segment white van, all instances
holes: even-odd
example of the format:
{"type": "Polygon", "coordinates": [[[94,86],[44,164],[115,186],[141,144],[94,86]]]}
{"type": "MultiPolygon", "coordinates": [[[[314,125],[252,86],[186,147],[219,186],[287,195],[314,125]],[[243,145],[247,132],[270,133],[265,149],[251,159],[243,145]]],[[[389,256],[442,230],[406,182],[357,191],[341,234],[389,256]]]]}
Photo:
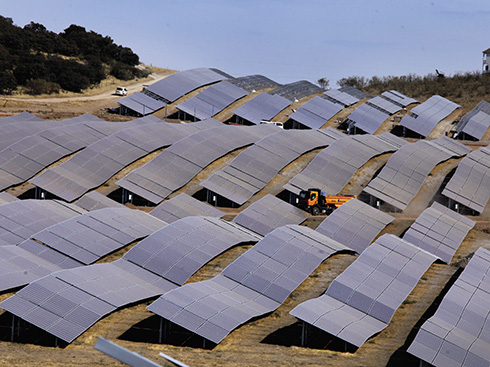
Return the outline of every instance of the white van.
{"type": "Polygon", "coordinates": [[[265,120],[261,120],[260,124],[270,124],[276,126],[280,128],[284,128],[284,124],[282,122],[278,122],[265,120]]]}
{"type": "Polygon", "coordinates": [[[128,92],[126,87],[122,87],[118,86],[115,91],[116,96],[117,95],[125,96],[129,93],[128,92]]]}

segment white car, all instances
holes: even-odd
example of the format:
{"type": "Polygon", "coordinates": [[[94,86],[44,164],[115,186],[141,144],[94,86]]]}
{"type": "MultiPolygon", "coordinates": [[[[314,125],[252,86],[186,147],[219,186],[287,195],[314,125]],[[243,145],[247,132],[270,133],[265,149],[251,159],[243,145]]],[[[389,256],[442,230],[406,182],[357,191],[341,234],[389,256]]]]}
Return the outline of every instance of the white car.
{"type": "Polygon", "coordinates": [[[122,87],[118,86],[115,91],[116,96],[117,95],[125,96],[129,93],[128,92],[126,87],[122,87]]]}

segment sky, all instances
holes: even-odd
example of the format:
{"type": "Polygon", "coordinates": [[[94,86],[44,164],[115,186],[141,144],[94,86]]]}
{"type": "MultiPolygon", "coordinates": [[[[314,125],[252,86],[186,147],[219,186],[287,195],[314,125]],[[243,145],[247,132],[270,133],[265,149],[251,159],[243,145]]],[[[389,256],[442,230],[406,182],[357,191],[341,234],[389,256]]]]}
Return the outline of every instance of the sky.
{"type": "Polygon", "coordinates": [[[352,76],[396,76],[414,74],[423,76],[438,70],[449,76],[461,72],[482,70],[482,51],[490,48],[490,0],[305,0],[301,1],[279,0],[110,0],[0,0],[0,15],[11,18],[20,28],[32,21],[43,24],[47,29],[59,33],[73,24],[112,38],[115,43],[131,48],[145,64],[178,70],[206,67],[216,68],[236,77],[255,74],[261,74],[283,84],[306,79],[314,83],[321,78],[329,79],[331,88],[335,88],[339,79],[352,76]]]}

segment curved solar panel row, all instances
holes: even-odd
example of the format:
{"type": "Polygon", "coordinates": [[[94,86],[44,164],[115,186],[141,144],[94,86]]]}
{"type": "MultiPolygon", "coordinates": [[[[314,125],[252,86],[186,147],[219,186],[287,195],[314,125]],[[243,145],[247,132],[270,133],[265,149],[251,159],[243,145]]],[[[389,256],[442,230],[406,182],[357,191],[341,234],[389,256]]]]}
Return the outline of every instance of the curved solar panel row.
{"type": "Polygon", "coordinates": [[[333,102],[327,99],[317,96],[315,96],[307,102],[292,114],[288,117],[312,129],[319,129],[330,119],[344,108],[343,104],[333,102]]]}
{"type": "Polygon", "coordinates": [[[374,97],[354,110],[348,117],[348,121],[350,125],[360,129],[370,134],[374,134],[383,123],[393,114],[399,111],[402,107],[382,97],[374,97]]]}
{"type": "Polygon", "coordinates": [[[16,142],[0,152],[0,191],[13,185],[21,183],[32,177],[46,167],[60,159],[81,149],[105,137],[123,129],[128,126],[127,124],[92,121],[87,122],[53,123],[53,127],[39,132],[16,142]]]}
{"type": "Polygon", "coordinates": [[[306,301],[292,310],[290,314],[308,323],[358,347],[362,346],[367,339],[387,327],[394,313],[411,292],[426,271],[436,259],[436,257],[393,235],[384,235],[363,251],[359,257],[341,274],[330,285],[324,295],[318,298],[306,301]]]}
{"type": "Polygon", "coordinates": [[[116,100],[118,103],[126,108],[136,112],[143,116],[151,114],[161,109],[167,105],[164,101],[155,99],[146,94],[142,92],[138,92],[130,95],[124,98],[116,100]]]}
{"type": "Polygon", "coordinates": [[[402,107],[405,107],[411,104],[417,103],[421,103],[420,102],[403,94],[399,92],[394,90],[389,90],[391,91],[386,91],[381,94],[383,97],[398,105],[402,107]]]}
{"type": "Polygon", "coordinates": [[[278,308],[293,291],[327,258],[340,251],[349,249],[307,227],[289,225],[275,230],[270,233],[226,268],[221,274],[212,279],[195,283],[191,283],[167,293],[151,304],[147,308],[158,315],[195,333],[215,343],[220,343],[232,330],[251,319],[271,312],[278,308]]]}
{"type": "Polygon", "coordinates": [[[0,246],[11,245],[17,244],[27,239],[32,235],[50,226],[74,217],[82,213],[82,209],[72,205],[66,205],[56,201],[32,200],[23,200],[15,201],[0,206],[0,246]]]}
{"type": "Polygon", "coordinates": [[[125,207],[125,206],[111,199],[97,191],[92,191],[81,197],[81,198],[74,202],[74,204],[88,211],[92,211],[94,210],[101,209],[109,207],[125,207]]]}
{"type": "Polygon", "coordinates": [[[24,111],[24,112],[10,116],[0,118],[0,125],[2,125],[5,123],[13,123],[24,122],[29,121],[44,122],[44,120],[30,113],[31,112],[24,111]]]}
{"type": "Polygon", "coordinates": [[[394,220],[393,217],[375,208],[356,199],[351,199],[338,208],[324,220],[320,224],[316,229],[316,231],[330,238],[331,238],[361,254],[384,228],[394,220]]]}
{"type": "Polygon", "coordinates": [[[344,135],[336,130],[328,128],[320,130],[282,130],[263,139],[239,154],[228,166],[214,174],[200,185],[205,188],[226,198],[240,205],[244,203],[269,183],[280,170],[303,154],[313,149],[328,145],[337,139],[344,135]]]}
{"type": "Polygon", "coordinates": [[[408,349],[409,353],[432,365],[440,367],[451,366],[489,366],[490,330],[490,323],[488,310],[490,306],[490,294],[489,290],[490,280],[489,274],[490,264],[490,251],[480,248],[475,254],[459,277],[444,297],[437,310],[421,327],[412,343],[408,349]]]}
{"type": "Polygon", "coordinates": [[[300,224],[307,219],[308,215],[306,212],[270,194],[269,194],[249,206],[249,207],[239,213],[233,221],[240,225],[264,236],[275,229],[290,224],[300,224]]]}
{"type": "Polygon", "coordinates": [[[450,263],[455,253],[468,233],[474,227],[475,222],[457,213],[446,207],[434,202],[432,206],[423,212],[410,227],[404,235],[403,239],[433,254],[446,263],[450,263]]]}
{"type": "Polygon", "coordinates": [[[457,109],[461,108],[461,106],[442,97],[437,95],[430,98],[418,106],[414,107],[409,114],[406,115],[400,122],[401,125],[425,137],[428,136],[440,121],[448,116],[457,109]]]}
{"type": "Polygon", "coordinates": [[[180,219],[191,216],[209,216],[219,218],[225,215],[225,213],[206,203],[200,201],[185,193],[182,193],[171,199],[163,201],[163,202],[150,212],[151,215],[168,223],[172,223],[180,219]]]}
{"type": "Polygon", "coordinates": [[[440,163],[454,157],[461,157],[467,154],[471,150],[462,144],[444,136],[438,139],[429,141],[421,140],[414,143],[405,145],[392,155],[377,177],[371,181],[363,191],[403,211],[419,191],[425,179],[432,170],[440,163]]]}
{"type": "Polygon", "coordinates": [[[486,101],[481,101],[473,110],[463,116],[460,121],[456,127],[458,134],[464,133],[478,140],[482,139],[485,133],[490,126],[490,104],[486,101]]]}
{"type": "Polygon", "coordinates": [[[77,267],[97,261],[102,257],[139,239],[147,236],[167,225],[167,224],[143,212],[125,208],[107,208],[87,213],[59,223],[40,231],[18,245],[0,246],[0,290],[4,291],[16,287],[23,286],[44,276],[58,270],[77,267]]]}
{"type": "Polygon", "coordinates": [[[279,130],[273,126],[243,127],[224,125],[220,123],[218,127],[193,134],[177,142],[146,164],[130,173],[116,184],[154,203],[159,203],[176,190],[183,186],[212,162],[236,149],[252,144],[266,136],[279,130]]]}
{"type": "Polygon", "coordinates": [[[123,208],[105,208],[90,212],[51,226],[35,234],[31,238],[40,242],[51,248],[76,260],[83,264],[91,264],[104,256],[152,233],[167,225],[167,223],[139,210],[133,210],[125,207],[123,208]]]}
{"type": "Polygon", "coordinates": [[[248,102],[233,111],[235,115],[256,125],[260,124],[261,120],[270,120],[280,112],[290,105],[292,101],[280,96],[276,96],[266,93],[260,93],[248,102]]]}
{"type": "Polygon", "coordinates": [[[280,86],[273,90],[269,92],[269,94],[283,97],[293,102],[305,97],[313,95],[313,94],[322,93],[324,90],[318,86],[310,82],[305,80],[299,81],[280,86]]]}
{"type": "Polygon", "coordinates": [[[180,220],[161,229],[132,248],[123,258],[110,263],[98,264],[55,272],[28,285],[11,297],[0,303],[1,308],[69,343],[75,339],[101,318],[123,306],[163,294],[185,282],[193,273],[207,262],[222,252],[242,242],[258,241],[257,237],[252,236],[218,219],[199,217],[193,217],[180,220]]]}
{"type": "Polygon", "coordinates": [[[333,101],[333,102],[342,104],[345,108],[356,103],[359,102],[360,99],[352,95],[342,91],[338,89],[332,89],[324,92],[324,94],[328,99],[333,101]]]}
{"type": "Polygon", "coordinates": [[[232,103],[249,94],[247,91],[227,81],[222,81],[205,89],[194,97],[175,106],[176,108],[190,116],[194,116],[196,119],[201,120],[212,117],[223,110],[232,103]]]}
{"type": "Polygon", "coordinates": [[[13,195],[10,194],[4,191],[2,192],[0,192],[0,205],[6,204],[14,201],[18,201],[21,199],[19,199],[13,195]]]}
{"type": "Polygon", "coordinates": [[[232,79],[232,77],[216,69],[202,68],[197,68],[179,72],[171,75],[147,87],[145,90],[157,96],[157,99],[162,99],[168,103],[173,102],[179,98],[192,91],[203,86],[221,81],[227,79],[232,79]]]}
{"type": "Polygon", "coordinates": [[[143,127],[137,126],[128,128],[100,140],[84,149],[62,164],[46,171],[29,181],[36,186],[61,198],[70,202],[78,198],[91,189],[100,185],[129,164],[157,149],[167,146],[185,137],[191,132],[198,131],[202,128],[208,128],[219,123],[213,120],[192,124],[171,124],[163,122],[148,124],[143,127]]]}
{"type": "Polygon", "coordinates": [[[471,152],[471,153],[460,162],[454,174],[442,192],[443,195],[480,213],[484,210],[490,197],[490,150],[487,146],[471,152]]]}
{"type": "Polygon", "coordinates": [[[252,75],[241,77],[229,80],[229,82],[235,85],[240,88],[244,89],[249,92],[253,92],[259,90],[271,88],[275,88],[280,86],[280,84],[262,75],[255,74],[257,75],[252,75]]]}
{"type": "Polygon", "coordinates": [[[343,188],[361,167],[374,157],[382,154],[395,151],[407,143],[404,140],[388,133],[378,135],[365,135],[345,136],[329,145],[330,146],[320,152],[304,170],[295,176],[283,187],[290,192],[297,194],[302,190],[306,190],[310,188],[318,188],[324,190],[327,194],[332,195],[340,193],[343,188]]]}

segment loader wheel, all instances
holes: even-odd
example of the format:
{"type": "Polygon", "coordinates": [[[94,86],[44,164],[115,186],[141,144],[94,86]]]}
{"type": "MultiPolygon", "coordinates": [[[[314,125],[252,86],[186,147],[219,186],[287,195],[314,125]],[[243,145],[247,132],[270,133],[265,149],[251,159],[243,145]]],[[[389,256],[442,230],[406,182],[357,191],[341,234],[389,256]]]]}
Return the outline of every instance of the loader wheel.
{"type": "Polygon", "coordinates": [[[315,216],[320,214],[320,208],[318,206],[314,206],[311,210],[312,215],[314,215],[315,216]]]}

